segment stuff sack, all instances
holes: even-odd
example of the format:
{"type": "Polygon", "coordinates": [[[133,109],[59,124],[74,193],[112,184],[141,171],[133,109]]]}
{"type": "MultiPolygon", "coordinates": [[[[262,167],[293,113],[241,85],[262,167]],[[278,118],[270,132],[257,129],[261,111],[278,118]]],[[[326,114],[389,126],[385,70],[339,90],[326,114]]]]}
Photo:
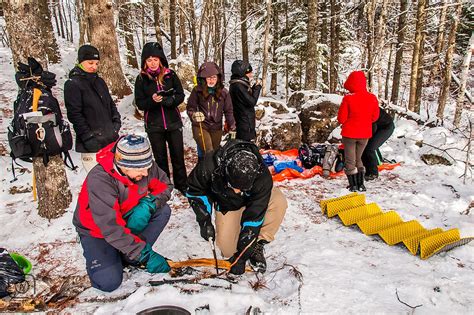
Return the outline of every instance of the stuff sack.
{"type": "Polygon", "coordinates": [[[9,295],[9,289],[8,291],[10,285],[20,283],[25,281],[25,275],[23,271],[17,264],[10,255],[6,249],[0,247],[0,298],[2,298],[9,295]]]}

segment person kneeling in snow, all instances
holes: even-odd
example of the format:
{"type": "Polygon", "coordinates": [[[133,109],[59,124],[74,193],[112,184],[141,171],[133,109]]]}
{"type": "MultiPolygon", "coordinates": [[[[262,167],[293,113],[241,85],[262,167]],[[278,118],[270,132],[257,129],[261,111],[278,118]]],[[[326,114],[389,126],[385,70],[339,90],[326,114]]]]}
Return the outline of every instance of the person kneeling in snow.
{"type": "Polygon", "coordinates": [[[244,273],[247,259],[254,271],[265,272],[266,268],[263,246],[274,239],[285,214],[287,206],[286,198],[278,188],[273,186],[272,178],[259,153],[257,146],[249,142],[241,140],[229,140],[224,146],[213,152],[206,154],[189,175],[187,196],[191,206],[196,215],[196,219],[200,227],[200,234],[206,240],[215,240],[224,257],[229,257],[233,265],[230,272],[237,275],[244,273]],[[211,222],[212,204],[216,210],[216,230],[211,222]]]}
{"type": "Polygon", "coordinates": [[[79,235],[86,262],[86,268],[93,287],[109,293],[119,287],[122,281],[124,265],[144,266],[150,273],[161,273],[168,272],[170,268],[165,258],[153,250],[152,246],[165,227],[169,220],[171,211],[167,204],[173,188],[167,176],[152,159],[152,152],[148,140],[142,136],[132,135],[126,135],[98,152],[97,157],[98,164],[89,173],[82,187],[74,215],[73,222],[79,235]]]}

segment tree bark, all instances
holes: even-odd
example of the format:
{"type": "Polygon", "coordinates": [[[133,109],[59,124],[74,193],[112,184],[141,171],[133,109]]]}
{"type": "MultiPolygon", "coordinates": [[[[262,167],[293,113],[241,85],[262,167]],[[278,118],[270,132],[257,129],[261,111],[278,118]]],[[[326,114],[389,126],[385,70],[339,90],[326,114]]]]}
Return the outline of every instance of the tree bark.
{"type": "MultiPolygon", "coordinates": [[[[5,19],[14,61],[14,65],[19,61],[24,61],[29,56],[33,57],[41,63],[44,69],[47,69],[45,40],[41,38],[40,29],[42,21],[40,21],[42,17],[39,10],[38,2],[29,0],[19,0],[15,1],[4,2],[4,7],[5,19]],[[17,30],[28,30],[28,32],[21,32],[17,30]],[[31,38],[37,38],[37,40],[31,40],[31,38]]],[[[60,155],[50,156],[50,161],[47,166],[44,166],[42,158],[35,158],[33,164],[33,168],[36,179],[36,189],[38,193],[38,211],[40,216],[50,219],[59,217],[65,212],[71,201],[72,197],[65,171],[65,167],[60,155]]]]}
{"type": "Polygon", "coordinates": [[[466,52],[461,69],[461,73],[459,93],[457,98],[455,115],[454,118],[454,126],[459,127],[462,112],[464,105],[464,97],[466,89],[467,81],[469,75],[469,71],[472,53],[474,49],[474,33],[471,33],[469,44],[466,50],[466,52]]]}
{"type": "Polygon", "coordinates": [[[384,82],[382,72],[382,56],[384,56],[384,52],[386,35],[387,9],[388,0],[382,0],[381,14],[378,21],[377,32],[377,41],[376,45],[377,49],[376,55],[377,57],[375,62],[376,66],[377,82],[377,93],[380,100],[383,96],[383,84],[384,82]]]}
{"type": "Polygon", "coordinates": [[[278,76],[278,57],[276,51],[278,45],[279,37],[279,29],[278,25],[279,21],[278,17],[277,2],[276,0],[272,0],[273,11],[272,20],[273,27],[272,28],[272,33],[273,37],[272,44],[272,66],[271,79],[270,90],[272,94],[277,94],[278,76]]]}
{"type": "Polygon", "coordinates": [[[390,44],[390,48],[389,52],[388,63],[386,73],[385,81],[384,98],[386,100],[388,100],[389,96],[389,84],[390,80],[389,80],[391,72],[390,71],[392,67],[392,60],[393,50],[393,46],[394,45],[390,44]]]}
{"type": "Polygon", "coordinates": [[[462,10],[462,3],[463,2],[459,1],[454,13],[448,40],[448,46],[445,59],[445,71],[443,81],[441,88],[439,99],[439,103],[437,113],[437,117],[442,121],[444,117],[444,112],[446,104],[450,86],[451,80],[451,75],[453,59],[453,55],[455,46],[456,32],[459,22],[460,17],[462,10]]]}
{"type": "Polygon", "coordinates": [[[154,0],[152,1],[153,5],[154,25],[155,29],[155,34],[157,42],[162,46],[163,46],[161,33],[160,20],[161,17],[160,12],[160,1],[158,0],[154,0]]]}
{"type": "Polygon", "coordinates": [[[433,83],[434,79],[438,76],[440,68],[441,58],[441,54],[444,48],[445,28],[448,3],[447,0],[443,0],[441,4],[441,9],[439,21],[439,25],[437,35],[435,50],[435,58],[433,66],[432,66],[429,79],[429,84],[433,83]]]}
{"type": "Polygon", "coordinates": [[[61,5],[59,0],[57,0],[56,7],[58,14],[60,25],[61,33],[61,37],[65,39],[66,37],[66,33],[64,29],[64,23],[63,16],[61,8],[61,5]]]}
{"type": "MultiPolygon", "coordinates": [[[[323,61],[321,65],[322,69],[323,93],[329,93],[329,87],[330,83],[329,78],[329,55],[330,43],[322,52],[322,59],[323,61]]],[[[330,41],[328,37],[328,22],[329,16],[326,1],[322,1],[320,10],[321,14],[322,21],[321,30],[321,36],[320,41],[323,43],[329,43],[330,41]]]]}
{"type": "Polygon", "coordinates": [[[318,0],[314,0],[312,1],[308,1],[308,12],[307,33],[306,62],[305,89],[310,90],[315,90],[317,86],[317,61],[318,55],[317,48],[318,40],[317,36],[318,10],[318,0]]]}
{"type": "Polygon", "coordinates": [[[424,47],[426,33],[423,30],[419,54],[418,57],[418,63],[417,80],[416,87],[415,102],[413,111],[419,114],[420,112],[421,100],[421,95],[423,87],[423,79],[424,57],[424,47]]]}
{"type": "Polygon", "coordinates": [[[397,38],[396,53],[394,69],[394,73],[392,85],[391,98],[391,102],[397,106],[398,101],[398,97],[400,84],[401,72],[403,60],[403,53],[405,37],[406,19],[407,18],[408,2],[407,0],[400,0],[400,12],[398,24],[398,31],[397,38]]]}
{"type": "Polygon", "coordinates": [[[194,64],[196,74],[197,73],[199,66],[199,56],[200,40],[197,36],[196,27],[197,22],[196,21],[196,16],[194,8],[194,2],[193,0],[189,0],[188,6],[187,8],[188,14],[190,17],[190,21],[189,19],[188,23],[192,45],[193,62],[194,64]]]}
{"type": "Polygon", "coordinates": [[[180,47],[179,52],[185,54],[183,55],[188,55],[189,52],[187,39],[186,30],[185,16],[183,12],[183,10],[186,6],[185,5],[185,1],[187,0],[179,0],[180,9],[179,12],[179,22],[180,42],[180,47]]]}
{"type": "Polygon", "coordinates": [[[119,25],[125,39],[126,48],[127,50],[126,54],[127,60],[127,64],[133,68],[138,69],[139,68],[136,56],[132,24],[130,20],[131,5],[123,0],[120,0],[119,7],[119,25]]]}
{"type": "Polygon", "coordinates": [[[14,0],[16,1],[3,2],[7,33],[8,33],[15,68],[19,61],[26,62],[27,56],[32,56],[46,68],[47,68],[46,45],[44,38],[42,38],[40,15],[39,8],[35,0],[14,0]],[[21,30],[28,30],[28,32],[24,31],[18,31],[21,30]],[[35,38],[37,40],[31,40],[31,38],[35,38]]]}
{"type": "Polygon", "coordinates": [[[55,38],[51,18],[51,13],[48,4],[48,0],[39,0],[38,5],[40,17],[40,24],[41,22],[40,29],[41,35],[45,43],[45,47],[49,62],[55,64],[59,63],[61,58],[60,57],[59,48],[55,38]]]}
{"type": "Polygon", "coordinates": [[[330,47],[331,49],[329,65],[329,93],[335,93],[337,88],[338,80],[338,75],[337,66],[339,62],[339,45],[340,23],[340,4],[338,0],[331,0],[330,5],[331,14],[330,25],[331,32],[330,39],[330,47]]]}
{"type": "Polygon", "coordinates": [[[241,35],[242,53],[242,57],[244,61],[249,61],[248,39],[247,30],[247,25],[246,21],[247,15],[247,0],[240,0],[240,9],[241,31],[241,35]]]}
{"type": "Polygon", "coordinates": [[[101,63],[100,70],[103,77],[112,93],[120,98],[130,94],[132,92],[122,70],[118,47],[117,36],[115,30],[113,11],[113,7],[110,3],[98,0],[84,0],[84,8],[88,15],[89,27],[91,36],[90,41],[100,51],[101,57],[101,63]]]}
{"type": "Polygon", "coordinates": [[[414,45],[412,59],[411,73],[410,80],[410,89],[408,107],[409,111],[414,111],[415,109],[417,89],[422,87],[417,86],[418,75],[419,67],[420,56],[423,39],[423,31],[425,23],[424,21],[426,14],[425,10],[426,8],[426,0],[418,0],[418,6],[416,20],[416,27],[414,45]]]}
{"type": "Polygon", "coordinates": [[[176,8],[176,0],[171,0],[169,1],[170,5],[169,7],[170,17],[169,21],[170,25],[170,29],[171,49],[171,59],[176,59],[176,8]]]}
{"type": "Polygon", "coordinates": [[[272,16],[272,1],[270,0],[266,0],[267,15],[265,23],[264,45],[263,50],[263,54],[262,77],[262,96],[266,96],[268,92],[267,78],[268,74],[269,54],[268,52],[269,48],[269,34],[272,16]]]}
{"type": "Polygon", "coordinates": [[[85,44],[85,43],[89,41],[88,32],[88,26],[84,11],[84,6],[83,1],[79,0],[77,0],[76,3],[76,12],[78,20],[79,26],[79,46],[81,46],[85,44]]]}
{"type": "Polygon", "coordinates": [[[369,88],[372,89],[374,85],[374,57],[375,51],[374,47],[375,37],[375,26],[374,28],[375,13],[377,2],[376,0],[369,0],[365,7],[366,12],[367,24],[367,62],[368,82],[369,88]]]}
{"type": "Polygon", "coordinates": [[[36,179],[36,185],[38,197],[38,214],[42,217],[49,219],[52,219],[60,217],[65,213],[72,200],[72,195],[70,191],[68,181],[66,175],[64,163],[60,155],[54,155],[56,156],[51,156],[47,166],[45,167],[43,162],[43,158],[41,157],[33,159],[33,163],[34,175],[36,179]]]}

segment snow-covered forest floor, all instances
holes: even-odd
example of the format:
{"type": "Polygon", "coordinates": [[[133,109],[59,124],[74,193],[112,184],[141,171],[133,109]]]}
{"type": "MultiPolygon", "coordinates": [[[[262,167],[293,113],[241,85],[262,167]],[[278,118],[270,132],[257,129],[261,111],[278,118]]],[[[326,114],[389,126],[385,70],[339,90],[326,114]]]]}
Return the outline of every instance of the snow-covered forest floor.
{"type": "MultiPolygon", "coordinates": [[[[267,313],[291,314],[296,313],[408,313],[417,305],[416,313],[474,313],[474,243],[424,260],[410,254],[403,246],[388,246],[378,237],[365,236],[356,228],[344,227],[338,219],[329,219],[320,212],[319,200],[347,194],[345,177],[328,181],[318,176],[307,180],[293,180],[277,184],[288,198],[289,206],[285,219],[275,241],[267,246],[268,272],[261,277],[248,273],[232,284],[222,279],[207,279],[195,284],[169,284],[153,287],[147,284],[149,280],[171,279],[169,275],[151,275],[143,271],[128,271],[120,288],[112,293],[104,293],[91,288],[80,294],[77,301],[64,310],[71,313],[130,314],[157,305],[174,305],[183,307],[193,313],[231,313],[244,314],[251,306],[267,313]]],[[[405,221],[416,219],[426,228],[459,228],[462,236],[474,236],[474,231],[472,174],[468,173],[466,183],[460,177],[464,171],[465,152],[458,150],[464,148],[466,141],[461,135],[440,127],[431,129],[418,126],[415,122],[401,119],[396,121],[396,132],[381,149],[385,157],[399,161],[403,164],[391,171],[382,171],[380,179],[367,183],[367,202],[375,202],[384,210],[395,209],[405,221]],[[434,148],[416,145],[421,140],[436,147],[453,148],[446,151],[457,159],[452,166],[439,165],[429,166],[422,162],[419,156],[434,148]]],[[[11,161],[8,156],[0,156],[1,173],[0,246],[23,254],[33,262],[33,275],[38,279],[37,291],[45,290],[47,282],[70,276],[85,276],[85,263],[75,230],[71,222],[78,194],[86,174],[81,167],[76,171],[66,170],[74,200],[63,217],[49,221],[38,216],[31,192],[31,165],[22,162],[24,173],[12,184],[11,161]]],[[[210,247],[200,237],[194,215],[184,197],[174,193],[169,203],[173,212],[169,224],[154,246],[158,252],[174,260],[213,256],[210,247]]],[[[7,148],[6,130],[12,116],[11,108],[17,92],[10,50],[0,47],[0,64],[2,71],[0,78],[0,152],[7,148]]],[[[63,107],[62,87],[76,56],[73,47],[65,47],[62,52],[63,62],[48,69],[58,74],[58,85],[53,91],[63,107]]],[[[141,122],[133,117],[132,95],[120,100],[119,109],[123,119],[122,133],[145,133],[141,122]]],[[[183,115],[185,122],[185,141],[188,170],[192,169],[196,160],[189,120],[183,115]]],[[[72,151],[74,162],[80,165],[79,155],[72,151]]]]}

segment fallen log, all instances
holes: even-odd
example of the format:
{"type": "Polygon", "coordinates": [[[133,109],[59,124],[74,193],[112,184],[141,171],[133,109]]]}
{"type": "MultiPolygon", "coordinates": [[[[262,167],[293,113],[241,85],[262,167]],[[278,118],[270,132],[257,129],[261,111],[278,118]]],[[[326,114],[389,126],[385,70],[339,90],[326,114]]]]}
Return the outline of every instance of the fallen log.
{"type": "MultiPolygon", "coordinates": [[[[168,264],[169,264],[171,268],[196,267],[215,267],[215,260],[212,258],[199,258],[195,259],[191,259],[183,261],[170,261],[169,259],[168,264]]],[[[221,269],[229,270],[231,266],[231,263],[227,260],[217,260],[218,264],[218,268],[221,269]]],[[[248,272],[252,271],[251,267],[246,267],[246,271],[248,272]]]]}

